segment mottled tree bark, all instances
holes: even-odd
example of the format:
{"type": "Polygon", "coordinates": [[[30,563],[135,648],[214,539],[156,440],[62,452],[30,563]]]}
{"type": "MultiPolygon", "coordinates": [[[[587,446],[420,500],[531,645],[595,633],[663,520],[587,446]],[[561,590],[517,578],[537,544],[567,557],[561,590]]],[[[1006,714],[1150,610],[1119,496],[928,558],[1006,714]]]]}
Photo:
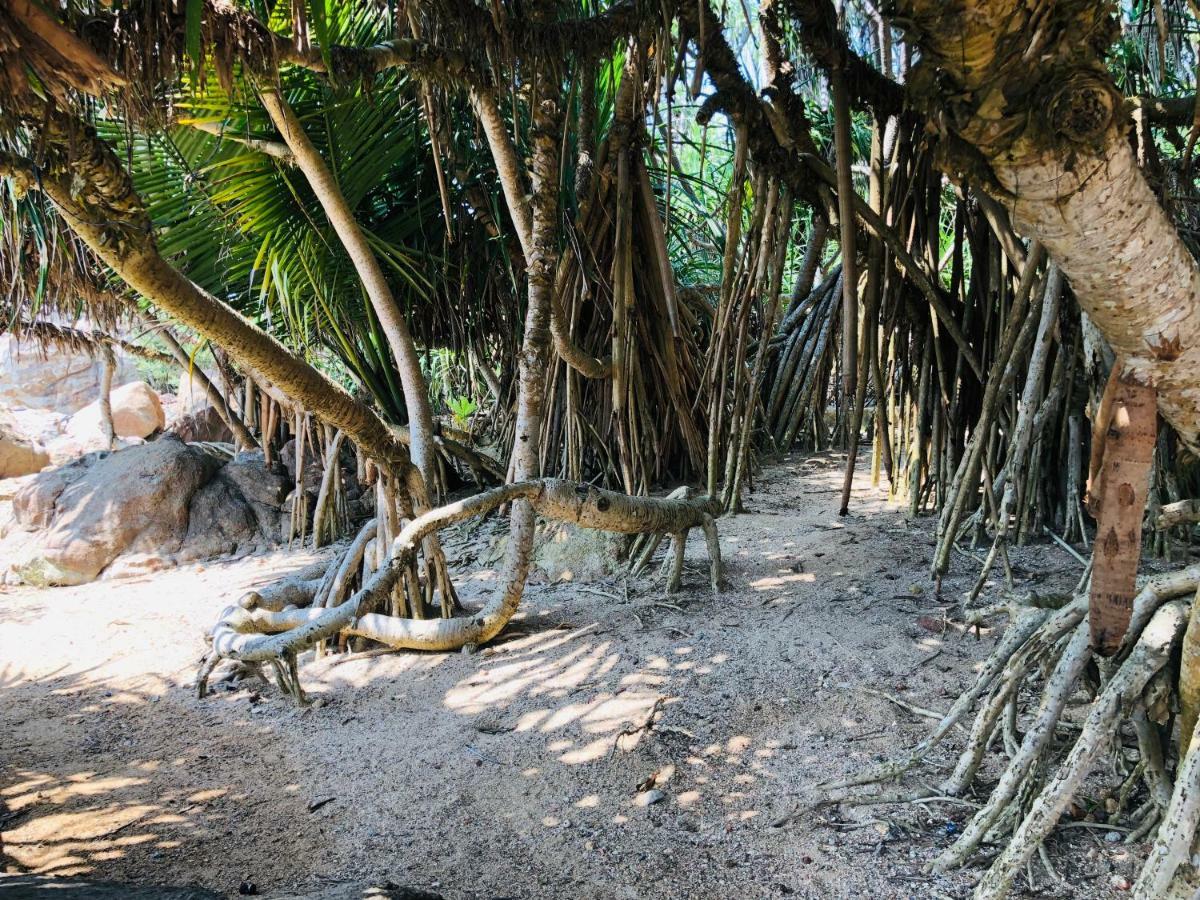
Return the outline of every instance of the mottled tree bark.
{"type": "Polygon", "coordinates": [[[1090,502],[1097,519],[1089,609],[1093,648],[1104,656],[1114,655],[1120,647],[1130,621],[1142,543],[1142,523],[1149,487],[1149,479],[1157,433],[1154,390],[1127,377],[1118,377],[1112,397],[1097,480],[1089,489],[1090,502]]]}
{"type": "Polygon", "coordinates": [[[1124,102],[1103,65],[1103,56],[1117,32],[1107,3],[1042,4],[1011,0],[899,0],[895,21],[922,50],[922,60],[910,77],[910,90],[928,107],[943,136],[944,166],[1005,202],[1019,231],[1040,240],[1067,276],[1080,303],[1124,361],[1130,377],[1156,388],[1160,411],[1192,449],[1200,447],[1200,270],[1142,175],[1126,137],[1124,102]]]}

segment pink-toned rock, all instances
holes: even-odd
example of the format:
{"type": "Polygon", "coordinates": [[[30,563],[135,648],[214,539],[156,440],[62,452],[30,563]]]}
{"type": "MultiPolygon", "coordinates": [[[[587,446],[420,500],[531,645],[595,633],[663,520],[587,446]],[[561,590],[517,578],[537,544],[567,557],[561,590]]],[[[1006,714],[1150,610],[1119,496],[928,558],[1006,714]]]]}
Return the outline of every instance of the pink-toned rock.
{"type": "Polygon", "coordinates": [[[215,408],[210,406],[206,406],[196,411],[174,420],[167,431],[176,434],[187,443],[204,442],[221,442],[230,443],[234,440],[232,433],[215,408]]]}
{"type": "Polygon", "coordinates": [[[290,484],[284,475],[266,469],[261,452],[243,454],[231,461],[167,434],[155,441],[111,453],[94,453],[32,477],[13,495],[12,508],[15,528],[22,530],[20,551],[7,561],[16,579],[35,585],[87,583],[98,578],[150,571],[185,562],[268,547],[279,539],[280,505],[290,484]]]}
{"type": "MultiPolygon", "coordinates": [[[[100,386],[101,361],[86,354],[71,353],[55,347],[42,347],[31,341],[19,343],[12,334],[2,334],[0,338],[0,407],[46,409],[70,415],[96,399],[100,386]]],[[[136,361],[118,352],[116,378],[119,383],[136,379],[138,375],[136,361]]],[[[80,327],[91,327],[81,323],[73,323],[80,327]]]]}
{"type": "MultiPolygon", "coordinates": [[[[145,438],[165,427],[166,420],[162,405],[156,392],[146,382],[134,381],[113,389],[110,394],[114,430],[117,436],[123,438],[145,438]]],[[[81,409],[71,417],[66,430],[67,434],[82,446],[89,446],[94,438],[101,435],[99,401],[97,400],[81,409]]]]}
{"type": "Polygon", "coordinates": [[[0,424],[0,479],[23,476],[39,471],[50,463],[50,457],[43,449],[23,439],[0,424]]]}
{"type": "Polygon", "coordinates": [[[43,446],[22,427],[22,422],[10,411],[0,407],[0,479],[14,478],[38,472],[50,463],[50,458],[43,446]]]}

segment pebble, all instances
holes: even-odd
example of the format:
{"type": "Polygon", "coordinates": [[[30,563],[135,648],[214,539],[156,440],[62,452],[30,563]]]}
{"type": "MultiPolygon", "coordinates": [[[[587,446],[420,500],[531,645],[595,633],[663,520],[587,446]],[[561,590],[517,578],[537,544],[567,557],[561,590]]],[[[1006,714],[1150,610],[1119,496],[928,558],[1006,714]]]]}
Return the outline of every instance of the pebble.
{"type": "Polygon", "coordinates": [[[636,806],[643,807],[647,807],[660,802],[666,799],[666,793],[657,789],[651,789],[642,792],[636,796],[634,802],[636,806]]]}
{"type": "Polygon", "coordinates": [[[1111,843],[1117,843],[1123,840],[1123,836],[1121,833],[1114,831],[1110,831],[1105,834],[1105,841],[1111,843]]]}
{"type": "Polygon", "coordinates": [[[1113,888],[1120,891],[1129,891],[1132,885],[1130,881],[1127,877],[1115,875],[1110,879],[1110,883],[1113,888]]]}

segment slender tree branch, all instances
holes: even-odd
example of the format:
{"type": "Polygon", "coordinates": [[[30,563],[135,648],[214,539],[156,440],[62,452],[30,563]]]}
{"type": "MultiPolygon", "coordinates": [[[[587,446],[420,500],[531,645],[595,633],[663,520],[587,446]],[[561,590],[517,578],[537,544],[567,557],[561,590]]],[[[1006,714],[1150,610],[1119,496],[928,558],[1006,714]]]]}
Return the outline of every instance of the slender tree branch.
{"type": "Polygon", "coordinates": [[[795,21],[802,46],[815,63],[828,73],[840,73],[845,82],[852,103],[860,109],[871,109],[882,117],[899,113],[905,108],[905,93],[903,87],[874,68],[850,49],[848,42],[838,25],[836,12],[830,0],[778,0],[785,12],[795,21]]]}

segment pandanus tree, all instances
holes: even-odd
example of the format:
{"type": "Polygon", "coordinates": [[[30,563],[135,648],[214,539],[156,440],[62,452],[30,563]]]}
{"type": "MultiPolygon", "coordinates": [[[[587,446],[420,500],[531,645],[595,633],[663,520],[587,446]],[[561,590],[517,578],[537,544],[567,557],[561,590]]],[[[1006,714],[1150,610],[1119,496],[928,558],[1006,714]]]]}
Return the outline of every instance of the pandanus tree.
{"type": "MultiPolygon", "coordinates": [[[[1183,641],[1185,661],[1194,653],[1186,597],[1197,589],[1195,569],[1136,587],[1143,518],[1157,438],[1155,407],[1185,446],[1196,448],[1200,389],[1196,327],[1200,322],[1197,264],[1139,168],[1124,100],[1104,62],[1117,33],[1116,10],[1108,3],[1044,4],[982,0],[951,3],[899,2],[889,10],[890,20],[921,53],[908,78],[908,97],[938,140],[937,165],[953,179],[991,197],[1032,244],[1016,250],[1022,291],[1029,294],[1043,248],[1054,264],[1045,280],[1041,327],[1032,314],[1010,341],[1039,351],[1056,319],[1061,272],[1082,310],[1117,354],[1108,384],[1094,407],[1090,499],[1098,521],[1089,591],[1056,611],[1027,609],[1020,613],[979,677],[928,738],[912,752],[868,771],[818,787],[824,803],[857,795],[861,785],[892,779],[921,760],[979,700],[980,704],[966,748],[939,791],[958,796],[975,780],[990,738],[1003,728],[1011,757],[1001,780],[961,837],[932,863],[936,869],[957,865],[999,833],[1010,837],[974,892],[977,897],[1004,897],[1063,815],[1126,714],[1135,725],[1150,797],[1134,832],[1145,836],[1160,822],[1153,849],[1134,891],[1141,897],[1191,896],[1196,886],[1191,854],[1196,832],[1194,729],[1192,666],[1186,662],[1179,673],[1180,733],[1174,788],[1164,767],[1160,725],[1168,722],[1150,686],[1167,674],[1173,648],[1183,641]],[[1104,677],[1079,735],[1055,766],[1054,733],[1067,701],[1092,661],[1106,657],[1104,677]],[[1022,683],[1039,663],[1053,671],[1042,689],[1042,700],[1022,740],[1011,719],[1022,683]]],[[[863,71],[836,27],[832,7],[819,3],[795,3],[811,52],[844,70],[863,71]]],[[[960,459],[942,515],[943,536],[951,542],[967,497],[978,483],[983,454],[967,452],[960,459]]],[[[1030,426],[1025,414],[1041,388],[1033,381],[1016,433],[1030,426]]],[[[880,80],[868,69],[859,98],[880,80]]],[[[997,528],[1007,528],[1007,496],[997,528]]],[[[830,69],[835,83],[845,75],[830,69]]]]}
{"type": "MultiPolygon", "coordinates": [[[[505,45],[512,35],[480,10],[444,49],[410,37],[362,48],[308,43],[299,20],[292,21],[293,39],[282,38],[252,11],[215,3],[93,11],[81,38],[34,6],[10,6],[3,19],[5,45],[21,51],[21,63],[6,69],[7,172],[18,191],[44,194],[69,229],[131,290],[225,350],[232,359],[350,439],[400,491],[380,495],[376,516],[320,582],[285,590],[291,605],[304,598],[300,619],[257,594],[221,618],[208,666],[223,658],[273,662],[283,683],[302,698],[295,672],[297,652],[353,628],[399,647],[448,648],[487,641],[502,629],[520,601],[529,564],[534,512],[623,532],[671,532],[680,546],[688,529],[702,526],[711,541],[714,587],[719,579],[719,551],[707,502],[640,499],[539,478],[545,383],[559,242],[559,133],[567,87],[563,55],[597,37],[611,42],[631,28],[622,14],[563,26],[552,9],[538,9],[528,24],[548,38],[542,50],[519,58],[505,45]],[[521,248],[527,290],[524,332],[519,355],[510,486],[436,511],[431,509],[435,435],[415,343],[380,258],[387,248],[369,238],[342,186],[286,96],[285,70],[354,75],[368,81],[399,66],[430,83],[447,83],[468,93],[487,141],[521,248]],[[233,141],[295,168],[331,227],[322,236],[340,244],[386,340],[403,389],[408,426],[402,431],[189,277],[162,254],[149,213],[118,153],[85,118],[88,96],[119,108],[142,125],[152,125],[161,91],[177,91],[186,74],[211,63],[225,93],[261,103],[277,134],[233,141]],[[466,514],[484,513],[511,502],[511,535],[500,589],[492,601],[471,616],[453,618],[453,593],[435,532],[466,514]],[[518,160],[509,122],[500,116],[497,90],[502,74],[522,89],[512,125],[527,123],[532,159],[527,172],[518,160]],[[371,536],[379,553],[360,590],[348,599],[345,570],[359,566],[371,536]],[[422,619],[422,607],[435,587],[442,592],[442,621],[422,619]],[[420,578],[416,570],[418,542],[427,562],[420,578]],[[368,618],[381,604],[397,615],[368,618]],[[121,100],[109,93],[118,87],[132,91],[121,100]]],[[[409,19],[411,34],[447,31],[434,9],[429,20],[409,19]]]]}
{"type": "MultiPolygon", "coordinates": [[[[1131,721],[1141,756],[1120,794],[1146,798],[1130,815],[1132,836],[1156,838],[1136,891],[1144,897],[1189,895],[1200,773],[1194,738],[1200,694],[1195,567],[1137,584],[1147,492],[1160,520],[1180,521],[1181,464],[1200,440],[1200,270],[1159,196],[1176,199],[1163,184],[1190,184],[1196,102],[1123,97],[1112,73],[1136,82],[1140,64],[1108,58],[1126,11],[1101,2],[1042,3],[1008,0],[833,5],[829,0],[764,0],[751,23],[702,3],[651,5],[619,0],[603,8],[428,0],[383,17],[374,7],[200,2],[67,7],[58,15],[16,0],[0,8],[2,168],[19,211],[21,241],[8,229],[6,269],[35,297],[47,274],[111,296],[124,290],[219,346],[239,366],[345,436],[381,473],[373,517],[330,565],[250,594],[221,615],[199,685],[222,658],[269,664],[299,699],[298,654],[339,637],[361,636],[396,647],[450,649],[491,640],[507,623],[525,591],[535,514],[647,537],[636,555],[640,566],[669,533],[670,586],[677,586],[688,531],[706,533],[715,590],[720,574],[714,514],[739,508],[757,450],[839,442],[849,450],[839,512],[847,514],[859,441],[873,444],[873,472],[912,513],[938,512],[937,583],[964,536],[993,538],[968,606],[999,564],[1013,586],[1008,547],[1059,526],[1068,540],[1086,540],[1082,476],[1098,523],[1090,577],[1058,604],[1011,600],[1012,624],[978,674],[925,742],[874,769],[811,787],[807,800],[897,802],[926,793],[873,785],[900,779],[974,711],[969,740],[938,794],[961,795],[974,784],[992,741],[1002,739],[1010,759],[987,801],[933,867],[960,866],[987,841],[1005,845],[977,887],[977,897],[1003,897],[1043,844],[1125,720],[1131,721]],[[497,469],[435,424],[420,353],[442,342],[481,366],[508,444],[505,484],[436,508],[442,457],[497,469]],[[459,616],[436,534],[450,524],[509,505],[511,532],[499,590],[482,609],[459,616]],[[707,497],[642,497],[669,472],[706,478],[707,497]],[[1084,687],[1095,694],[1076,735],[1058,738],[1067,702],[1084,687]],[[701,235],[706,283],[685,283],[686,244],[701,235]],[[1045,670],[1039,704],[1022,726],[1021,690],[1045,670]],[[602,478],[625,493],[543,477],[547,471],[602,478]],[[364,388],[353,395],[335,380],[319,344],[364,388]],[[683,129],[670,113],[681,89],[697,120],[683,129]],[[708,128],[729,134],[718,165],[709,164],[708,128]],[[761,71],[742,65],[752,30],[761,71]],[[421,618],[438,589],[444,618],[421,618]]],[[[1169,27],[1151,29],[1164,71],[1169,27]]],[[[1181,14],[1168,2],[1138,16],[1181,14]]]]}

